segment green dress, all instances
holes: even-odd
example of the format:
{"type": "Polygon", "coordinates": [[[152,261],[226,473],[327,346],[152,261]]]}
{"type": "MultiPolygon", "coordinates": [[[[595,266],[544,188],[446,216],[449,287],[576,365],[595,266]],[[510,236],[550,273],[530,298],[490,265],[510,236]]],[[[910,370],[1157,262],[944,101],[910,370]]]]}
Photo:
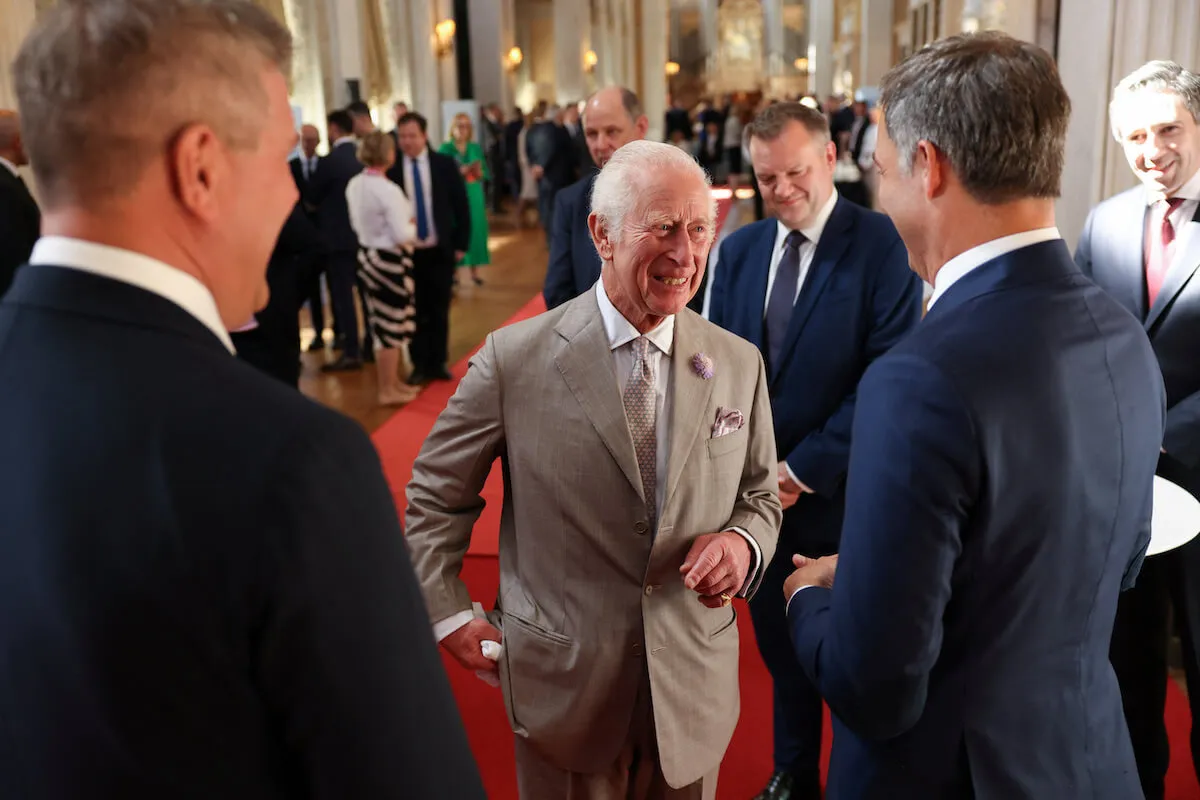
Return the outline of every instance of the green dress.
{"type": "Polygon", "coordinates": [[[468,249],[464,257],[459,263],[460,267],[476,267],[490,264],[490,256],[488,248],[488,232],[487,207],[483,184],[483,180],[490,177],[481,146],[475,142],[469,142],[465,155],[460,153],[455,143],[451,140],[443,143],[438,151],[442,154],[454,158],[460,167],[473,162],[477,162],[481,169],[482,178],[468,178],[466,185],[470,218],[471,231],[468,249]]]}

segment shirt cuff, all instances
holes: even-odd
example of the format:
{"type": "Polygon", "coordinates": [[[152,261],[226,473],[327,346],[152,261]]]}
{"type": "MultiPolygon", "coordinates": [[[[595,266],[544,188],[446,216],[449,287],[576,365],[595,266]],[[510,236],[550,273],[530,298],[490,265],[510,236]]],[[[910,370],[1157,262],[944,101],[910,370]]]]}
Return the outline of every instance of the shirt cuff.
{"type": "Polygon", "coordinates": [[[789,477],[794,483],[798,485],[803,493],[814,493],[814,491],[798,478],[788,463],[784,461],[785,468],[789,477]]]}
{"type": "Polygon", "coordinates": [[[755,581],[762,564],[762,556],[760,548],[756,541],[745,529],[738,527],[732,527],[728,529],[739,534],[746,539],[750,547],[753,557],[751,568],[748,571],[746,579],[738,594],[741,597],[747,597],[751,588],[755,585],[755,581]]]}
{"type": "Polygon", "coordinates": [[[799,593],[805,589],[810,588],[815,588],[811,585],[806,585],[796,588],[798,589],[794,590],[789,598],[785,607],[785,617],[790,609],[790,605],[792,601],[799,593]]]}
{"type": "Polygon", "coordinates": [[[452,615],[433,624],[433,634],[436,641],[440,643],[445,638],[470,622],[475,618],[473,610],[468,609],[452,615]]]}

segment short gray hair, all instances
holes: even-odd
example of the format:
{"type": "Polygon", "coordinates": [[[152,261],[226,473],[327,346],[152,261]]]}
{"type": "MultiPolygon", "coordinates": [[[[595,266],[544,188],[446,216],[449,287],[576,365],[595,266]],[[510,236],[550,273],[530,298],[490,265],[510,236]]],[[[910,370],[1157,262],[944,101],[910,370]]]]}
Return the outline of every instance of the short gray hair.
{"type": "MultiPolygon", "coordinates": [[[[692,156],[673,145],[645,140],[636,140],[618,148],[596,178],[591,196],[591,211],[597,215],[614,241],[620,241],[625,231],[626,218],[635,206],[638,196],[662,170],[674,170],[694,177],[709,185],[709,177],[692,156]]],[[[710,214],[715,217],[715,201],[711,201],[710,214]]]]}
{"type": "Polygon", "coordinates": [[[966,191],[979,203],[998,204],[1025,198],[1059,197],[1070,103],[1053,60],[1043,49],[998,32],[955,35],[929,45],[888,72],[882,80],[880,101],[889,138],[896,144],[901,170],[909,175],[919,141],[928,141],[946,158],[966,191]]]}
{"type": "Polygon", "coordinates": [[[29,156],[45,202],[52,207],[65,200],[91,203],[128,192],[140,178],[143,170],[187,124],[207,123],[225,145],[242,150],[257,146],[267,97],[259,75],[270,67],[290,76],[292,49],[290,34],[269,13],[246,0],[61,0],[29,34],[14,63],[14,80],[29,156]]]}
{"type": "Polygon", "coordinates": [[[1145,91],[1151,92],[1172,93],[1180,97],[1195,122],[1200,122],[1200,76],[1171,61],[1155,60],[1147,63],[1135,70],[1120,81],[1114,89],[1109,108],[1111,129],[1114,138],[1119,141],[1123,138],[1119,125],[1118,107],[1122,100],[1145,91]]]}

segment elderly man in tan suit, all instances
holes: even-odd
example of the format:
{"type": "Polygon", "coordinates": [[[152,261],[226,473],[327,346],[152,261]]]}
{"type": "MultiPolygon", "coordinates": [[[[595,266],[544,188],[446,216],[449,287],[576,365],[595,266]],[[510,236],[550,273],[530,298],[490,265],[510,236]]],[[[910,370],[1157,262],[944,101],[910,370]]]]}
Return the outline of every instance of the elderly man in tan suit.
{"type": "Polygon", "coordinates": [[[408,491],[407,534],[438,639],[468,669],[497,671],[516,740],[519,793],[527,800],[715,797],[717,771],[739,715],[737,625],[730,598],[753,593],[774,550],[780,518],[771,415],[763,365],[756,348],[685,309],[701,281],[713,235],[714,210],[706,177],[690,157],[669,145],[639,141],[619,149],[596,180],[589,226],[604,266],[597,287],[551,312],[491,334],[421,450],[408,491]],[[501,585],[496,609],[486,620],[472,618],[472,601],[458,575],[482,501],[478,495],[495,458],[502,459],[506,484],[500,543],[501,585]],[[481,656],[481,642],[504,641],[498,665],[481,656]]]}

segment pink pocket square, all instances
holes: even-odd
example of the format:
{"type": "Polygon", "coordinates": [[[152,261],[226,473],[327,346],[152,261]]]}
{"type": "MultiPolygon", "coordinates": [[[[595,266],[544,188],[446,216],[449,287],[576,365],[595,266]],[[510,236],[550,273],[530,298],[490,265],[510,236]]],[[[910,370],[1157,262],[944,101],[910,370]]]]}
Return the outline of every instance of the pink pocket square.
{"type": "Polygon", "coordinates": [[[716,438],[733,433],[740,429],[744,424],[744,419],[742,413],[736,409],[726,409],[720,406],[717,411],[716,421],[713,426],[711,437],[716,438]]]}

